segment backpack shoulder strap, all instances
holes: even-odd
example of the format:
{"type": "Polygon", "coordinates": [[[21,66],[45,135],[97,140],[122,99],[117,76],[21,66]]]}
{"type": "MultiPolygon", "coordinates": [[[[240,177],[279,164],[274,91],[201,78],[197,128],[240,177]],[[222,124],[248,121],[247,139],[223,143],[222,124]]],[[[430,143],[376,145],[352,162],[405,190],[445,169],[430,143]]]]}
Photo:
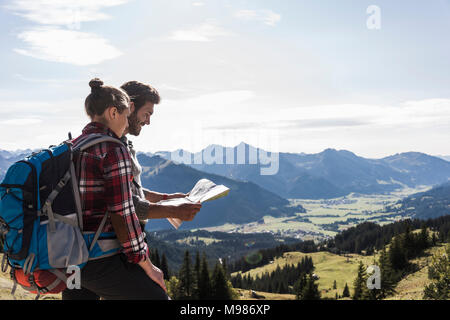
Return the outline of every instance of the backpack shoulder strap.
{"type": "MultiPolygon", "coordinates": [[[[113,137],[102,134],[91,134],[86,136],[83,140],[79,141],[73,149],[75,151],[83,151],[94,145],[104,142],[114,142],[126,147],[123,141],[113,137]]],[[[98,240],[106,223],[107,219],[109,215],[109,212],[106,212],[95,234],[92,242],[90,246],[89,251],[91,251],[98,240]]]]}
{"type": "Polygon", "coordinates": [[[116,138],[103,134],[91,134],[89,135],[88,135],[83,139],[76,143],[76,144],[73,149],[76,151],[76,150],[83,151],[94,145],[104,142],[113,142],[117,143],[121,145],[125,144],[120,140],[116,138]]]}

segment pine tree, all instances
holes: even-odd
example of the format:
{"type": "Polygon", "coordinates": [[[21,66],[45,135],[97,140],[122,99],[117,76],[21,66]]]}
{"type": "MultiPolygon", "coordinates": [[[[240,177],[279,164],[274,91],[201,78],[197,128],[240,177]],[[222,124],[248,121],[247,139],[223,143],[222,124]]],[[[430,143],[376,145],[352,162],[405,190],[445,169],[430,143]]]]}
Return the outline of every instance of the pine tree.
{"type": "Polygon", "coordinates": [[[193,288],[193,274],[191,265],[191,261],[189,251],[186,250],[185,253],[183,263],[180,269],[179,276],[180,283],[181,299],[190,299],[192,298],[193,288]]]}
{"type": "Polygon", "coordinates": [[[296,295],[296,299],[299,300],[303,300],[303,291],[306,286],[307,282],[307,275],[306,273],[302,273],[297,281],[295,282],[294,287],[294,291],[296,295]]]}
{"type": "Polygon", "coordinates": [[[379,291],[378,294],[377,299],[383,299],[390,295],[395,293],[395,288],[400,276],[399,276],[398,272],[394,271],[388,254],[385,248],[380,252],[380,256],[378,262],[380,268],[381,278],[381,289],[379,290],[374,289],[373,291],[379,291]]]}
{"type": "Polygon", "coordinates": [[[354,293],[352,297],[353,300],[364,300],[368,299],[369,294],[367,286],[367,281],[368,277],[366,272],[366,268],[362,262],[361,260],[359,264],[357,276],[354,282],[354,293]]]}
{"type": "Polygon", "coordinates": [[[170,279],[170,275],[167,260],[166,256],[163,252],[161,263],[161,270],[164,274],[164,278],[165,280],[169,280],[170,279]]]}
{"type": "Polygon", "coordinates": [[[345,285],[342,295],[342,297],[350,297],[350,293],[349,288],[346,282],[345,285]]]}
{"type": "Polygon", "coordinates": [[[201,265],[200,278],[199,277],[198,288],[198,299],[202,300],[211,299],[211,291],[212,289],[210,276],[209,272],[208,265],[205,254],[203,254],[201,265]]]}
{"type": "Polygon", "coordinates": [[[227,260],[228,259],[224,258],[222,260],[222,265],[224,272],[225,275],[227,280],[230,280],[230,276],[228,270],[227,260]]]}
{"type": "Polygon", "coordinates": [[[278,283],[278,287],[277,292],[282,294],[287,292],[287,289],[285,284],[283,280],[280,280],[278,283]]]}
{"type": "Polygon", "coordinates": [[[447,245],[446,252],[439,252],[435,254],[432,258],[432,263],[429,267],[429,272],[428,276],[431,281],[431,283],[424,288],[423,297],[424,299],[443,300],[450,300],[450,245],[447,245]]]}
{"type": "Polygon", "coordinates": [[[201,275],[201,266],[200,255],[198,251],[196,253],[194,268],[193,273],[193,293],[192,295],[193,299],[199,299],[199,283],[201,275]]]}
{"type": "Polygon", "coordinates": [[[243,288],[243,284],[242,277],[241,273],[237,273],[239,274],[233,278],[233,286],[236,288],[243,288]]]}
{"type": "Polygon", "coordinates": [[[411,230],[411,226],[409,225],[408,224],[405,232],[401,238],[401,248],[402,246],[404,253],[405,251],[406,260],[410,259],[414,257],[417,249],[416,244],[415,237],[411,230]]]}
{"type": "Polygon", "coordinates": [[[337,288],[337,284],[336,280],[334,280],[333,285],[333,289],[336,290],[337,288]]]}
{"type": "Polygon", "coordinates": [[[156,247],[155,252],[155,258],[154,265],[158,267],[159,269],[161,266],[161,262],[158,250],[156,247]]]}
{"type": "Polygon", "coordinates": [[[161,269],[161,263],[158,250],[157,248],[150,250],[149,257],[150,255],[150,259],[152,262],[152,264],[161,269]]]}
{"type": "Polygon", "coordinates": [[[229,283],[226,278],[225,273],[221,263],[217,262],[213,273],[212,280],[212,289],[211,298],[215,300],[232,300],[233,294],[230,287],[229,283]]]}
{"type": "Polygon", "coordinates": [[[423,250],[429,247],[430,245],[430,240],[429,236],[428,231],[425,225],[421,228],[421,231],[419,237],[420,249],[423,250]]]}
{"type": "Polygon", "coordinates": [[[389,259],[392,266],[395,270],[402,270],[406,267],[408,262],[407,261],[405,253],[401,245],[401,243],[400,236],[396,236],[392,241],[390,246],[389,255],[389,259]]]}
{"type": "Polygon", "coordinates": [[[300,300],[319,300],[321,295],[318,289],[318,284],[315,283],[316,279],[314,278],[312,274],[309,274],[305,285],[302,291],[302,299],[300,300]]]}

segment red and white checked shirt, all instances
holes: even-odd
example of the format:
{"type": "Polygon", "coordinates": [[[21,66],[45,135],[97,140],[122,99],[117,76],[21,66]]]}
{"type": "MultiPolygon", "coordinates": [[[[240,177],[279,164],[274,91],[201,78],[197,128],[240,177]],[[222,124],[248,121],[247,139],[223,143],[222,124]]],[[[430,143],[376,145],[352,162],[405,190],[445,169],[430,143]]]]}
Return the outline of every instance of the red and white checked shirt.
{"type": "MultiPolygon", "coordinates": [[[[133,205],[131,184],[133,180],[131,158],[125,145],[112,142],[104,142],[88,148],[82,152],[76,162],[78,181],[82,206],[84,231],[97,231],[101,221],[107,211],[111,214],[115,214],[122,217],[127,230],[128,237],[126,241],[121,243],[123,252],[131,263],[137,263],[147,258],[147,245],[144,239],[145,235],[142,231],[133,205]]],[[[73,140],[74,146],[80,138],[93,133],[101,133],[118,139],[116,134],[103,124],[96,122],[90,122],[83,130],[81,136],[73,140]]],[[[114,232],[109,216],[102,232],[114,232]]]]}

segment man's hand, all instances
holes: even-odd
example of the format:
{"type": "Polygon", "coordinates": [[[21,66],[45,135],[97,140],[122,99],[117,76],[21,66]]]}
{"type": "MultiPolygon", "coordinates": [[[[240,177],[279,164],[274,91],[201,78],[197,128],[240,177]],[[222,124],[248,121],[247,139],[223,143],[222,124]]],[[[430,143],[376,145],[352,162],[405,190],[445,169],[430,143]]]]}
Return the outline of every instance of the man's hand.
{"type": "Polygon", "coordinates": [[[173,218],[177,218],[183,221],[192,221],[197,213],[201,210],[202,205],[199,201],[198,203],[184,203],[177,206],[173,207],[173,218]]]}
{"type": "Polygon", "coordinates": [[[181,193],[172,193],[174,194],[169,194],[167,195],[167,199],[183,198],[187,197],[188,195],[189,194],[181,193]]]}

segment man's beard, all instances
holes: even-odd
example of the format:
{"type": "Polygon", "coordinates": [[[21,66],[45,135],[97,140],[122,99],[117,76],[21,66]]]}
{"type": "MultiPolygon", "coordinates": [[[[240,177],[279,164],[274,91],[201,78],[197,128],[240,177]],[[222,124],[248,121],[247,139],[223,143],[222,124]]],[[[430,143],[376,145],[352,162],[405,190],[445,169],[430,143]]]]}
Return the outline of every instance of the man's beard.
{"type": "Polygon", "coordinates": [[[131,114],[128,119],[129,125],[128,131],[130,135],[138,136],[140,133],[142,127],[141,127],[140,123],[137,118],[137,114],[135,112],[131,114]]]}

